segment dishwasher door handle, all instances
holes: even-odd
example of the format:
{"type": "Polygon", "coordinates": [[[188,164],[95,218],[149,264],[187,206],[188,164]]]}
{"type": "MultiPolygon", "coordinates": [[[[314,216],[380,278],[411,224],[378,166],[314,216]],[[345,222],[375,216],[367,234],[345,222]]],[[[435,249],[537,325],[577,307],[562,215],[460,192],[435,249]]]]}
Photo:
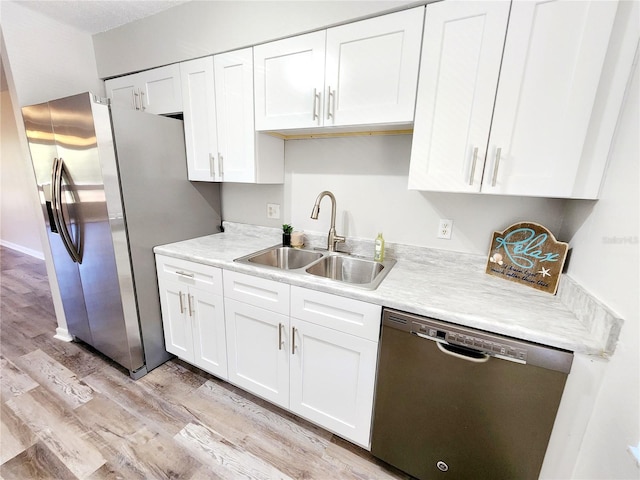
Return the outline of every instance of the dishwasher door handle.
{"type": "Polygon", "coordinates": [[[442,353],[474,363],[483,363],[487,362],[490,358],[490,356],[486,354],[481,352],[477,352],[478,357],[474,357],[466,355],[463,353],[453,351],[448,349],[447,347],[449,344],[437,341],[436,340],[436,344],[438,348],[442,353]]]}
{"type": "Polygon", "coordinates": [[[438,348],[443,353],[458,358],[475,363],[486,363],[491,357],[487,354],[473,349],[469,349],[462,347],[458,347],[458,351],[454,351],[449,348],[456,348],[456,347],[442,340],[434,338],[412,330],[411,334],[415,335],[421,338],[435,342],[438,348]],[[467,351],[471,354],[475,354],[477,356],[472,356],[465,354],[467,351]]]}

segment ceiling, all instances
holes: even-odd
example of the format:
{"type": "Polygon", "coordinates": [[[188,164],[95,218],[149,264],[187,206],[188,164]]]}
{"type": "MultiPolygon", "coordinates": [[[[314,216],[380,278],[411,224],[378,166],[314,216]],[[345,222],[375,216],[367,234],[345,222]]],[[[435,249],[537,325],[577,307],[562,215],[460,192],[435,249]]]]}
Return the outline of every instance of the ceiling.
{"type": "Polygon", "coordinates": [[[103,32],[136,20],[150,16],[191,0],[17,0],[20,5],[36,11],[48,17],[91,34],[103,32]]]}

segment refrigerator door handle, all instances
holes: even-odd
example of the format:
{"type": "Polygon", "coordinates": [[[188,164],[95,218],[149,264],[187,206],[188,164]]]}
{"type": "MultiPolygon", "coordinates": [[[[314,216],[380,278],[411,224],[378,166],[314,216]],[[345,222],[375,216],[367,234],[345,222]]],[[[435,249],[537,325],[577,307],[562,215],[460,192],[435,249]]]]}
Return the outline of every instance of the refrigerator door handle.
{"type": "Polygon", "coordinates": [[[62,186],[64,163],[62,158],[55,158],[53,169],[53,185],[52,206],[54,221],[61,238],[63,244],[72,260],[77,263],[82,263],[80,255],[73,243],[71,236],[67,228],[62,211],[62,186]]]}
{"type": "Polygon", "coordinates": [[[55,226],[52,230],[56,233],[59,233],[61,229],[59,224],[58,203],[58,190],[57,186],[58,174],[58,168],[59,162],[58,158],[53,158],[52,172],[51,195],[51,209],[53,214],[53,218],[55,226]]]}

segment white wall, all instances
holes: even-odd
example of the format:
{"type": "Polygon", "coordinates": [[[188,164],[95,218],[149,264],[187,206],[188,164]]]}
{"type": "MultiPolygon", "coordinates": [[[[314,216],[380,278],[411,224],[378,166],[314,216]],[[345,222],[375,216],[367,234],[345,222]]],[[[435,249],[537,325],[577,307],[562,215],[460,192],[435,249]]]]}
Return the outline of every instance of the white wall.
{"type": "Polygon", "coordinates": [[[44,255],[39,232],[41,220],[35,205],[35,183],[32,172],[27,170],[23,157],[11,100],[8,90],[2,90],[0,101],[1,118],[0,123],[0,136],[2,140],[0,144],[0,244],[39,258],[44,259],[44,255]]]}
{"type": "Polygon", "coordinates": [[[104,85],[98,77],[91,35],[50,19],[13,1],[3,0],[0,4],[0,10],[4,40],[17,97],[13,99],[17,107],[39,103],[53,99],[88,91],[104,96],[104,85]]]}
{"type": "Polygon", "coordinates": [[[409,4],[427,3],[427,0],[419,1],[402,0],[348,1],[323,0],[287,1],[206,0],[189,2],[159,13],[155,15],[94,36],[95,51],[100,77],[105,78],[240,48],[344,22],[350,19],[362,18],[377,13],[401,8],[409,4]]]}
{"type": "Polygon", "coordinates": [[[574,249],[568,273],[594,295],[620,315],[625,320],[616,352],[604,367],[603,378],[599,381],[594,410],[587,428],[573,478],[588,479],[625,479],[640,478],[640,470],[627,450],[628,445],[638,446],[640,440],[640,315],[639,311],[640,273],[639,237],[640,201],[639,187],[640,131],[640,90],[639,71],[637,63],[615,137],[606,179],[598,203],[586,207],[588,214],[585,219],[585,206],[578,201],[568,206],[563,230],[577,229],[570,242],[574,249]]]}

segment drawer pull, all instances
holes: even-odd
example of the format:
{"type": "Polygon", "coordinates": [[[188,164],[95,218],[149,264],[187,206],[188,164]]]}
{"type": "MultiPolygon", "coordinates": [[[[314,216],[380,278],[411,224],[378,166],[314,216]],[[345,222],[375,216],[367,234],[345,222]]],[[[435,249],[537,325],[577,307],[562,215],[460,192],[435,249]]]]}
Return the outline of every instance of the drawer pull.
{"type": "Polygon", "coordinates": [[[194,273],[190,273],[182,271],[176,271],[176,274],[186,277],[190,278],[194,278],[194,273]]]}

